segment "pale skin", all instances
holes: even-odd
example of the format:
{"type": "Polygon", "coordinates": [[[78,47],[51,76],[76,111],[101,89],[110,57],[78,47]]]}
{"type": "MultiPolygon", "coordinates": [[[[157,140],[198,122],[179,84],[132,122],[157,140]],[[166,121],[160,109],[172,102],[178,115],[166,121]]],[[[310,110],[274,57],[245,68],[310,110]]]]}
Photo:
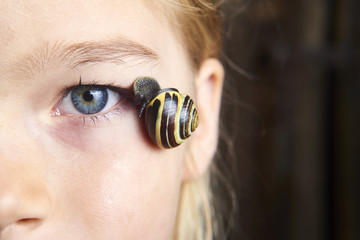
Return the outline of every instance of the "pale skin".
{"type": "Polygon", "coordinates": [[[21,1],[0,1],[0,221],[0,239],[69,239],[172,239],[181,184],[199,177],[207,170],[216,149],[218,132],[217,128],[223,76],[221,64],[215,59],[206,59],[199,70],[193,70],[185,49],[168,20],[150,2],[121,0],[111,1],[34,1],[25,0],[21,1]],[[84,119],[81,113],[68,112],[63,99],[65,89],[79,84],[80,76],[82,84],[113,85],[127,90],[138,76],[150,76],[156,78],[162,87],[174,87],[194,98],[199,114],[200,126],[188,141],[176,149],[162,150],[152,144],[146,134],[142,119],[137,118],[138,108],[120,96],[115,104],[106,111],[84,119]],[[91,43],[91,49],[75,55],[74,48],[91,43]],[[106,47],[117,42],[111,51],[106,47]],[[194,164],[192,168],[187,167],[191,160],[194,164]]]}

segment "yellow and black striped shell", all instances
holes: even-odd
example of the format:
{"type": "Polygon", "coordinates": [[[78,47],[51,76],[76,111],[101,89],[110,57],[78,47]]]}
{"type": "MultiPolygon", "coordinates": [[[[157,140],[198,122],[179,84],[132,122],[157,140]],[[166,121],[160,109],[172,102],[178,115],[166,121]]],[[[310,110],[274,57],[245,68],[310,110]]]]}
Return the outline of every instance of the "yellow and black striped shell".
{"type": "MultiPolygon", "coordinates": [[[[194,101],[187,95],[183,94],[179,94],[178,90],[171,88],[159,90],[154,94],[154,89],[150,91],[153,96],[143,96],[147,94],[138,89],[145,87],[141,85],[144,80],[145,79],[142,78],[135,80],[134,87],[135,98],[139,101],[139,99],[143,99],[143,105],[140,111],[139,117],[141,116],[143,109],[145,112],[145,123],[148,134],[154,143],[161,148],[172,148],[178,146],[191,136],[194,131],[198,127],[199,121],[198,115],[195,106],[194,101]]],[[[146,77],[146,82],[156,81],[154,79],[146,77]]],[[[161,89],[159,88],[157,83],[153,83],[155,88],[161,89]]],[[[146,89],[151,89],[151,87],[147,87],[146,89]]]]}

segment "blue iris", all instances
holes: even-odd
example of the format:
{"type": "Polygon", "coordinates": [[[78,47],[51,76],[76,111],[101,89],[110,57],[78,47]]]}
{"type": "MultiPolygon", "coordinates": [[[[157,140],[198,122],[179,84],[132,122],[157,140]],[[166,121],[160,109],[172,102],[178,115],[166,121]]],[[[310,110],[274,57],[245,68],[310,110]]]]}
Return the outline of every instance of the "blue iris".
{"type": "Polygon", "coordinates": [[[107,88],[100,86],[80,86],[82,85],[75,87],[71,92],[71,99],[74,106],[80,113],[89,115],[98,113],[99,112],[106,106],[108,99],[108,93],[107,88]]]}

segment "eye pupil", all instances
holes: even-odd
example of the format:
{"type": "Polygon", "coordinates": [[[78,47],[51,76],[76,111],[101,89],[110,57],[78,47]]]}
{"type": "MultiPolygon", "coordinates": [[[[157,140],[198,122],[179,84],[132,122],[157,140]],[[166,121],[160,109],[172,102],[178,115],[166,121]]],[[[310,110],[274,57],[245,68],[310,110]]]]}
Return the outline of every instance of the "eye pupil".
{"type": "Polygon", "coordinates": [[[88,90],[89,91],[85,91],[83,95],[83,99],[88,102],[91,102],[94,98],[94,97],[90,91],[88,90]]]}

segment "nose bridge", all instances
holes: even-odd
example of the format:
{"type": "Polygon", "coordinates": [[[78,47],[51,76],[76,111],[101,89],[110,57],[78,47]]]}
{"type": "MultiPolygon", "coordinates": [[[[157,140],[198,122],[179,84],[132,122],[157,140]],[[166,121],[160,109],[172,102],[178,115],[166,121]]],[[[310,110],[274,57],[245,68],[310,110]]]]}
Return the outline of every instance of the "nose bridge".
{"type": "Polygon", "coordinates": [[[0,231],[10,225],[22,222],[40,223],[48,214],[50,206],[50,197],[45,177],[44,166],[43,160],[39,151],[39,147],[26,129],[19,125],[9,125],[6,127],[2,124],[0,131],[0,231]],[[31,221],[23,221],[25,220],[33,220],[31,221]]]}

